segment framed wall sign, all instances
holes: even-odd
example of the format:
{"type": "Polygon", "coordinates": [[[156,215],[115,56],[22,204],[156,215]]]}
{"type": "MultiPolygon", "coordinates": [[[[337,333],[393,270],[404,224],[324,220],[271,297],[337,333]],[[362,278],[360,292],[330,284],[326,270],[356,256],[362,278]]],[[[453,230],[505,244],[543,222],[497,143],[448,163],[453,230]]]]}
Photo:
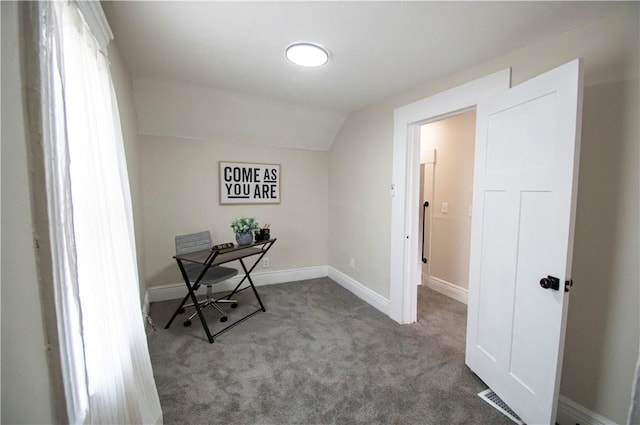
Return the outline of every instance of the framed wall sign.
{"type": "Polygon", "coordinates": [[[221,205],[244,204],[280,204],[280,164],[269,164],[234,162],[219,161],[219,201],[221,205]]]}

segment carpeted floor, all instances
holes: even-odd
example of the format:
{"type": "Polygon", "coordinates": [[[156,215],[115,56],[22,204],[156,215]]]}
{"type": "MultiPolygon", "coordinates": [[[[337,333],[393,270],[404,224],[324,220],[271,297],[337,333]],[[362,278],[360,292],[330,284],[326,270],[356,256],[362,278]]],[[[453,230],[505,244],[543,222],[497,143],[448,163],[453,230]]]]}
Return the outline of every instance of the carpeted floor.
{"type": "MultiPolygon", "coordinates": [[[[162,329],[176,307],[177,300],[152,303],[150,314],[158,329],[148,337],[154,373],[166,424],[510,424],[510,420],[478,398],[477,393],[487,387],[464,365],[466,306],[423,287],[419,287],[419,322],[409,325],[399,325],[328,278],[259,287],[267,312],[260,313],[208,343],[198,320],[190,327],[183,327],[180,315],[169,330],[162,329]]],[[[242,305],[228,315],[230,322],[245,309],[257,306],[250,291],[244,291],[238,298],[242,305]]],[[[206,316],[213,331],[221,325],[210,307],[206,316]]]]}

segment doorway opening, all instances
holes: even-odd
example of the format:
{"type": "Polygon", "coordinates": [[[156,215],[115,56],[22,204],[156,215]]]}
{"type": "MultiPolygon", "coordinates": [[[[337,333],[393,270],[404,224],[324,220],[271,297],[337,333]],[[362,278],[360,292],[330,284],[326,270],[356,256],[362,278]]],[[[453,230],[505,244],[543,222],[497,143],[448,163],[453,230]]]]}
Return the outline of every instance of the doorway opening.
{"type": "Polygon", "coordinates": [[[466,305],[468,301],[469,260],[471,225],[474,156],[475,140],[475,108],[468,111],[422,125],[420,129],[420,178],[419,187],[420,201],[419,205],[420,223],[416,233],[421,241],[422,261],[418,292],[418,319],[427,304],[421,300],[434,290],[466,305]]]}
{"type": "Polygon", "coordinates": [[[419,212],[415,205],[419,205],[420,151],[420,133],[422,125],[473,110],[480,101],[509,88],[510,84],[510,70],[506,69],[394,110],[394,121],[391,229],[390,285],[389,316],[400,323],[414,323],[417,319],[417,288],[421,278],[421,259],[420,238],[416,237],[419,224],[419,212]]]}

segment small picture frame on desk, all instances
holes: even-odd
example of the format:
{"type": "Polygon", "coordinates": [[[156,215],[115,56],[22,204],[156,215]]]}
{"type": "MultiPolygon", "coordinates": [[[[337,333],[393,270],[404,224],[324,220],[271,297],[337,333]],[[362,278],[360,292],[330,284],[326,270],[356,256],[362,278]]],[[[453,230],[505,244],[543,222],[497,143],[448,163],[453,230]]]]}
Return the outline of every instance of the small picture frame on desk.
{"type": "Polygon", "coordinates": [[[219,161],[219,201],[220,205],[265,204],[280,204],[280,164],[271,164],[236,162],[219,161]]]}

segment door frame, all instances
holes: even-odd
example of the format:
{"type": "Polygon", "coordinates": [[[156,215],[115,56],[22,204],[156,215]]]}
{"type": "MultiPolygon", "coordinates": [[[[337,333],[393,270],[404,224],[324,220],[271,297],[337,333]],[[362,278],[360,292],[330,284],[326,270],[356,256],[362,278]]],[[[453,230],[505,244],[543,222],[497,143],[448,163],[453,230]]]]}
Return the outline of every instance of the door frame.
{"type": "Polygon", "coordinates": [[[419,202],[420,148],[420,126],[432,121],[438,120],[474,109],[479,102],[499,92],[509,89],[511,84],[511,69],[508,68],[396,109],[394,113],[394,130],[393,151],[391,231],[390,270],[390,290],[389,317],[402,324],[412,323],[417,320],[417,283],[421,276],[420,239],[417,234],[419,219],[419,211],[416,207],[419,202]]]}

